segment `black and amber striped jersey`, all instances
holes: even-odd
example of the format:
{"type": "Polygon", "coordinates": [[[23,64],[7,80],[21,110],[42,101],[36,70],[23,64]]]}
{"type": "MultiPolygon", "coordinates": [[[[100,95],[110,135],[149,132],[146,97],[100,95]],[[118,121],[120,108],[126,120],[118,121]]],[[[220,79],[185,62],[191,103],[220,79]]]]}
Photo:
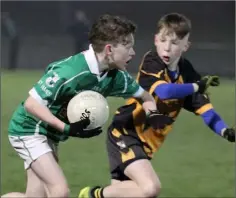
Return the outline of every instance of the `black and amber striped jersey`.
{"type": "MultiPolygon", "coordinates": [[[[155,88],[159,85],[163,83],[177,83],[175,84],[192,83],[198,81],[201,77],[195,70],[192,65],[187,59],[183,58],[180,59],[178,65],[179,70],[178,75],[173,81],[169,75],[167,67],[158,56],[156,51],[148,51],[144,56],[137,75],[137,82],[147,91],[154,96],[156,103],[157,107],[161,113],[167,115],[175,120],[179,114],[182,108],[187,110],[196,114],[201,114],[208,110],[212,108],[212,106],[209,100],[208,96],[197,93],[193,94],[181,99],[171,99],[161,100],[154,92],[155,88]]],[[[170,131],[173,125],[167,125],[165,129],[160,130],[160,129],[155,130],[150,127],[145,127],[146,121],[146,116],[141,104],[137,99],[131,98],[126,101],[126,105],[123,106],[118,109],[113,119],[112,126],[119,129],[125,135],[130,135],[139,139],[143,143],[145,147],[145,151],[150,154],[157,150],[164,140],[166,136],[170,131]]]]}

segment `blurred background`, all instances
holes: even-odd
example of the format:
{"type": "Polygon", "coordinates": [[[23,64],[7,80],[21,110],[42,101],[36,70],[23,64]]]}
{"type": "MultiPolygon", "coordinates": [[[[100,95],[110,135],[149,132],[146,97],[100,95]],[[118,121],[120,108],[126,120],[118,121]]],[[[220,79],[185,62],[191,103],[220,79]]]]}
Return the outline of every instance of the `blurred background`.
{"type": "Polygon", "coordinates": [[[94,1],[81,2],[75,1],[62,1],[58,2],[54,1],[49,2],[25,1],[2,1],[2,12],[10,18],[7,23],[2,23],[2,30],[8,29],[8,34],[2,33],[1,42],[1,66],[11,68],[17,67],[21,68],[38,69],[45,68],[47,64],[58,59],[69,56],[75,52],[76,46],[79,42],[82,49],[85,45],[81,42],[86,40],[87,38],[85,33],[95,19],[101,14],[108,13],[122,15],[133,20],[138,26],[138,30],[136,36],[136,43],[135,47],[137,54],[130,66],[129,71],[136,72],[139,64],[144,53],[152,47],[156,24],[161,16],[169,12],[179,12],[184,14],[191,19],[193,28],[192,29],[191,39],[192,45],[187,55],[192,61],[199,72],[206,73],[215,73],[226,76],[234,76],[235,35],[235,11],[234,1],[206,1],[186,2],[188,1],[177,2],[165,1],[167,2],[149,1],[138,2],[130,1],[102,1],[104,2],[94,1]],[[9,56],[13,57],[16,61],[12,60],[9,56]]]}
{"type": "MultiPolygon", "coordinates": [[[[215,109],[230,127],[235,125],[235,80],[231,80],[235,74],[235,1],[218,1],[174,2],[145,1],[141,2],[127,1],[118,2],[66,1],[44,1],[40,2],[34,1],[1,1],[1,65],[3,69],[1,75],[1,194],[13,191],[25,192],[26,178],[23,162],[8,142],[8,124],[13,112],[19,103],[26,99],[28,92],[40,78],[49,63],[67,57],[88,47],[87,33],[94,20],[100,15],[106,13],[122,15],[133,20],[138,26],[135,45],[136,55],[128,68],[131,73],[135,75],[144,53],[153,47],[153,40],[157,22],[162,15],[171,12],[181,12],[191,19],[193,27],[191,37],[192,46],[186,55],[200,73],[218,74],[222,78],[220,87],[210,89],[210,97],[215,109]]],[[[235,144],[231,144],[212,132],[204,123],[201,118],[186,111],[182,111],[172,131],[160,150],[156,153],[152,163],[162,183],[161,197],[190,198],[235,197],[235,144]]],[[[79,189],[88,185],[106,185],[110,183],[109,167],[105,145],[106,131],[114,113],[118,107],[124,104],[124,100],[117,98],[108,98],[110,109],[110,119],[104,127],[104,132],[99,137],[88,139],[81,139],[71,138],[67,141],[60,144],[60,164],[67,178],[71,192],[71,197],[77,197],[79,189]]]]}

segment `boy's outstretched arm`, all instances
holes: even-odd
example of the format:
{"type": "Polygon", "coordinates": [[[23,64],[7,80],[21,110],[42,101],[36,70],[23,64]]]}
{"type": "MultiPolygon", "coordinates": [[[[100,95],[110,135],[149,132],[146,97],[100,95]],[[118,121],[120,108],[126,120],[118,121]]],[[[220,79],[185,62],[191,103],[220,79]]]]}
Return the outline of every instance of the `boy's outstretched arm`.
{"type": "Polygon", "coordinates": [[[229,128],[217,112],[212,108],[213,109],[211,109],[207,111],[202,114],[201,115],[206,125],[210,128],[217,134],[223,137],[229,141],[230,142],[235,142],[235,128],[229,128]]]}
{"type": "Polygon", "coordinates": [[[204,94],[207,90],[209,86],[218,86],[219,84],[219,78],[216,76],[205,76],[200,80],[194,83],[177,84],[173,83],[168,83],[164,82],[158,85],[155,89],[155,94],[161,99],[176,99],[183,98],[187,96],[197,92],[201,94],[204,94]]]}

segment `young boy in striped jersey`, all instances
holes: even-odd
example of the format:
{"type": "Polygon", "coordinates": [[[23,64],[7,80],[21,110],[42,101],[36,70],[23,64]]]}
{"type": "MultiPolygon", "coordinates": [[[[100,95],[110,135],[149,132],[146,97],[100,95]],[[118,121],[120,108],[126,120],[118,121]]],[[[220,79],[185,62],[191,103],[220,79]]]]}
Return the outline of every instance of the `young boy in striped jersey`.
{"type": "MultiPolygon", "coordinates": [[[[210,102],[209,98],[205,93],[207,85],[218,86],[219,82],[217,76],[207,76],[203,78],[197,73],[190,62],[181,55],[188,50],[189,44],[189,38],[191,27],[190,20],[181,14],[171,13],[162,17],[158,23],[157,31],[155,37],[155,48],[145,54],[140,67],[137,78],[137,82],[147,91],[154,96],[159,113],[170,117],[174,122],[177,118],[181,109],[184,109],[201,116],[206,124],[217,134],[230,142],[235,142],[235,129],[229,128],[226,124],[216,112],[210,102]]],[[[89,198],[134,197],[151,198],[156,197],[160,194],[161,184],[157,175],[152,166],[150,161],[154,153],[158,151],[172,128],[173,124],[166,122],[166,118],[159,117],[159,128],[153,128],[150,124],[146,122],[144,109],[137,99],[131,97],[126,104],[118,109],[108,130],[107,141],[107,148],[110,165],[110,171],[112,180],[110,186],[103,187],[85,187],[80,191],[79,198],[89,198]]]]}

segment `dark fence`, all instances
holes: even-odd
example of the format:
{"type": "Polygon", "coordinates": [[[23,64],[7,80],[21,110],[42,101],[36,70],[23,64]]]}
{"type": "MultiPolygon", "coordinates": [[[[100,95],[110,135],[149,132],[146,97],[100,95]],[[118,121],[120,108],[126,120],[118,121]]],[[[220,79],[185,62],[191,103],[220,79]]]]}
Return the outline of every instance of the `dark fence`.
{"type": "MultiPolygon", "coordinates": [[[[184,14],[191,19],[193,28],[191,36],[192,45],[189,51],[186,55],[192,62],[200,73],[216,73],[223,76],[233,77],[235,68],[235,20],[234,16],[235,12],[235,1],[216,2],[218,1],[174,2],[143,1],[137,2],[132,1],[128,2],[108,2],[110,1],[98,2],[94,1],[80,2],[73,1],[69,2],[14,2],[10,2],[2,2],[2,11],[10,13],[15,21],[19,33],[20,43],[18,67],[22,68],[35,69],[44,68],[52,61],[71,55],[73,52],[73,41],[66,32],[67,26],[71,23],[73,16],[73,12],[77,9],[81,9],[85,11],[90,19],[92,21],[102,14],[107,13],[122,15],[134,20],[138,26],[135,49],[136,49],[136,56],[130,65],[129,70],[132,72],[136,72],[143,54],[152,47],[153,39],[157,20],[164,14],[171,12],[179,12],[184,14]]],[[[8,59],[9,45],[9,40],[2,35],[1,40],[1,67],[8,67],[9,63],[8,59]]]]}

